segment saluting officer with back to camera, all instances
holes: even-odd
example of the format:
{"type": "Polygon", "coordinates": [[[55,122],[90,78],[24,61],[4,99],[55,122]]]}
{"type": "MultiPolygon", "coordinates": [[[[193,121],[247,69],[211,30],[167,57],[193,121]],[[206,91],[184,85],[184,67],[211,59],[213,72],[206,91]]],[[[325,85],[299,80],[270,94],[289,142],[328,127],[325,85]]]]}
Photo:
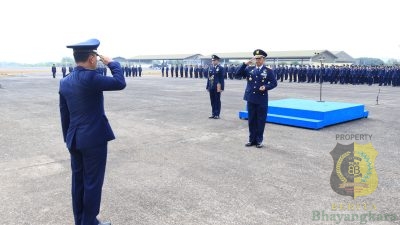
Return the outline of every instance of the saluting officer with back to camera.
{"type": "Polygon", "coordinates": [[[257,149],[263,147],[263,136],[267,114],[268,102],[268,91],[276,87],[277,83],[273,70],[267,68],[264,64],[267,53],[260,49],[258,49],[253,52],[254,57],[249,61],[245,63],[237,70],[236,75],[238,77],[242,77],[247,79],[247,85],[244,96],[244,100],[247,101],[249,133],[249,142],[244,145],[248,147],[256,145],[257,149]],[[255,68],[248,66],[253,63],[254,60],[256,64],[255,68]]]}
{"type": "Polygon", "coordinates": [[[210,97],[211,104],[212,110],[212,115],[208,118],[213,119],[220,119],[221,103],[220,96],[221,98],[221,93],[224,89],[224,69],[219,63],[220,58],[216,55],[212,55],[212,66],[210,66],[209,71],[206,88],[209,93],[210,97]]]}
{"type": "Polygon", "coordinates": [[[100,211],[101,198],[107,158],[107,142],[116,139],[105,114],[104,105],[104,98],[103,91],[123,90],[126,86],[125,78],[122,73],[122,69],[119,63],[113,61],[108,57],[100,55],[96,51],[100,43],[98,39],[91,39],[77,44],[67,46],[67,48],[72,48],[75,61],[77,65],[72,73],[60,81],[59,96],[60,94],[59,103],[63,138],[69,151],[71,160],[72,180],[72,203],[75,225],[109,225],[112,223],[106,222],[102,223],[96,218],[100,211]],[[97,56],[111,71],[113,77],[108,77],[98,73],[96,69],[98,61],[97,56]]]}

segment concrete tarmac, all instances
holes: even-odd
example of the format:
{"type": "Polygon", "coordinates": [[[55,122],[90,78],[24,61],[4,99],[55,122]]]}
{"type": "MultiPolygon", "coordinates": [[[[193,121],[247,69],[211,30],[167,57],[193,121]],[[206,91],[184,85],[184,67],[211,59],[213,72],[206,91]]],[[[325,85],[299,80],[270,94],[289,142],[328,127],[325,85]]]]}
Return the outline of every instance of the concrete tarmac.
{"type": "MultiPolygon", "coordinates": [[[[113,225],[203,225],[348,224],[362,224],[364,213],[367,224],[400,224],[400,122],[400,89],[395,87],[384,87],[361,85],[339,85],[323,84],[323,100],[365,104],[370,117],[316,130],[312,130],[267,123],[264,136],[265,147],[261,149],[243,147],[249,138],[247,121],[238,119],[238,112],[246,107],[243,98],[245,82],[241,80],[227,80],[225,90],[222,94],[222,111],[220,120],[207,119],[212,112],[205,79],[165,78],[158,76],[147,76],[140,78],[127,78],[126,90],[115,92],[105,92],[105,103],[106,113],[117,139],[110,142],[101,209],[99,219],[111,221],[113,225]],[[354,199],[348,196],[342,196],[333,191],[330,184],[330,177],[333,170],[333,160],[330,154],[338,142],[344,144],[358,143],[363,144],[371,142],[378,152],[375,165],[379,180],[378,188],[370,195],[354,199]],[[367,140],[337,140],[337,135],[365,134],[373,136],[367,140]],[[347,214],[356,214],[360,217],[351,221],[345,221],[347,214]],[[380,87],[379,105],[375,100],[380,87]]],[[[54,80],[50,74],[26,74],[28,75],[0,77],[0,223],[7,225],[58,225],[73,224],[70,189],[71,183],[70,158],[62,138],[58,101],[59,76],[54,80]]],[[[289,83],[285,81],[269,92],[270,100],[288,98],[319,99],[319,84],[289,83]]]]}

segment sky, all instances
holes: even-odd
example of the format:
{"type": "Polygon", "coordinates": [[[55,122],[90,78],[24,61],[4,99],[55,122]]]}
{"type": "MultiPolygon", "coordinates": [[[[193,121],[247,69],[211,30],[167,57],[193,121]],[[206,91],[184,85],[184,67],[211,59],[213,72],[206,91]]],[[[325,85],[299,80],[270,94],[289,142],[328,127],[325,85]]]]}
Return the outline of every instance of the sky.
{"type": "Polygon", "coordinates": [[[109,1],[77,0],[60,0],[56,1],[42,0],[4,0],[2,4],[0,16],[1,25],[0,42],[0,62],[38,63],[43,62],[60,62],[63,57],[72,57],[72,51],[65,46],[94,38],[99,39],[101,43],[98,49],[98,53],[111,57],[123,57],[128,58],[140,55],[165,54],[196,54],[209,55],[214,53],[243,52],[251,52],[255,49],[260,48],[267,51],[315,50],[345,51],[353,57],[372,57],[386,59],[392,58],[400,60],[400,14],[395,0],[234,0],[230,1],[210,0],[191,1],[187,0],[138,0],[134,1],[118,0],[109,1]]]}

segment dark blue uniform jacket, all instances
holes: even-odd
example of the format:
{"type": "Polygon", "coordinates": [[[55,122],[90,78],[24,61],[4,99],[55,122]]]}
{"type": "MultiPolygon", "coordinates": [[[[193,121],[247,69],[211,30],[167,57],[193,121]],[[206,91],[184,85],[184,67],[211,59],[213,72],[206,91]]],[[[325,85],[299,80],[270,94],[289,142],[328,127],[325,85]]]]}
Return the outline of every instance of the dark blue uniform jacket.
{"type": "Polygon", "coordinates": [[[261,104],[268,105],[268,91],[276,87],[277,83],[273,70],[268,68],[263,65],[260,71],[257,70],[256,67],[247,67],[245,63],[241,65],[236,72],[236,77],[241,77],[247,79],[247,84],[244,96],[244,100],[256,104],[261,104]],[[266,90],[260,92],[259,88],[264,85],[266,90]]]}
{"type": "Polygon", "coordinates": [[[209,75],[209,79],[207,80],[207,84],[206,89],[210,91],[217,91],[217,84],[220,83],[221,85],[221,90],[224,90],[224,68],[220,65],[216,65],[218,66],[211,66],[208,68],[209,72],[208,77],[209,75]]]}
{"type": "Polygon", "coordinates": [[[115,139],[112,129],[105,115],[104,104],[103,91],[119,90],[124,89],[126,85],[120,64],[117,62],[109,62],[109,67],[113,76],[109,77],[97,73],[96,70],[90,70],[79,66],[75,68],[71,74],[60,81],[60,87],[59,91],[60,97],[60,106],[61,120],[64,140],[68,149],[71,149],[74,139],[77,149],[89,148],[104,144],[108,141],[115,139]]]}

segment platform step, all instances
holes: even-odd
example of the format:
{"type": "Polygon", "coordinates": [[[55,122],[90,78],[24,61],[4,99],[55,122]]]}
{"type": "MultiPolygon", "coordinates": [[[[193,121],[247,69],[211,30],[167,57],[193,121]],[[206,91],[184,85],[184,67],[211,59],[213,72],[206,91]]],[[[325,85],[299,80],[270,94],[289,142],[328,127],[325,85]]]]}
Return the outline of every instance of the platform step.
{"type": "Polygon", "coordinates": [[[316,123],[323,121],[321,120],[315,119],[305,118],[290,116],[281,115],[275,114],[267,114],[267,121],[270,122],[271,122],[270,118],[280,118],[290,120],[304,121],[316,123]]]}
{"type": "Polygon", "coordinates": [[[323,120],[314,119],[289,116],[274,114],[268,114],[267,117],[267,122],[281,124],[299,127],[301,127],[313,129],[319,129],[323,127],[323,120]]]}
{"type": "MultiPolygon", "coordinates": [[[[267,115],[266,122],[273,123],[282,124],[291,126],[302,127],[313,129],[319,129],[323,127],[323,120],[319,120],[315,119],[305,118],[290,116],[281,115],[268,113],[267,115]]],[[[247,111],[241,111],[241,115],[238,116],[242,119],[248,119],[248,115],[247,111]]]]}
{"type": "MultiPolygon", "coordinates": [[[[319,102],[311,100],[297,99],[284,99],[278,100],[270,101],[268,108],[268,114],[266,120],[268,122],[292,126],[314,129],[320,129],[324,127],[345,122],[362,118],[367,118],[369,113],[362,104],[347,103],[339,102],[319,102]]],[[[248,111],[239,111],[239,118],[244,119],[248,119],[248,111]]]]}

